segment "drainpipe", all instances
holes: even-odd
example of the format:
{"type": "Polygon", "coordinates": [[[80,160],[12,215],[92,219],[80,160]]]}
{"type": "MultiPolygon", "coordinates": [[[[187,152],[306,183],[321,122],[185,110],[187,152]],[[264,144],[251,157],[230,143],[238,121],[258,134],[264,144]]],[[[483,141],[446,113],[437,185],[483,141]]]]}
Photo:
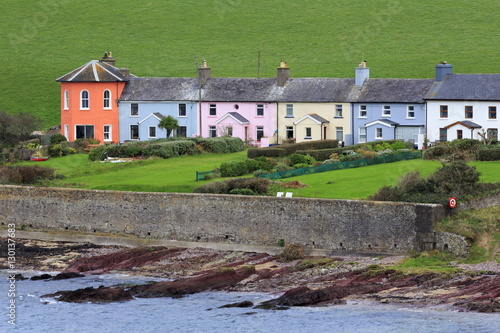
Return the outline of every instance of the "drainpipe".
{"type": "Polygon", "coordinates": [[[276,144],[279,144],[279,111],[279,104],[280,103],[276,102],[276,144]]]}

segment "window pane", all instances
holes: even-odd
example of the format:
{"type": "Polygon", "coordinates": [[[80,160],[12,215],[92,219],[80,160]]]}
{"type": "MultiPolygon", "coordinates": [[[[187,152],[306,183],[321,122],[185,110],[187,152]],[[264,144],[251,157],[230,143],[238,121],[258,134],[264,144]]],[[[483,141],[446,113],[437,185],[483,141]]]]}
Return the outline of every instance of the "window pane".
{"type": "Polygon", "coordinates": [[[183,104],[179,104],[179,116],[186,116],[186,104],[182,103],[183,104]]]}
{"type": "Polygon", "coordinates": [[[257,104],[257,116],[264,116],[264,105],[262,104],[257,104]]]}
{"type": "Polygon", "coordinates": [[[130,128],[130,138],[133,139],[137,139],[139,138],[139,134],[138,125],[131,125],[130,128]]]}
{"type": "Polygon", "coordinates": [[[131,106],[131,116],[138,116],[138,104],[136,103],[132,103],[131,106]]]}

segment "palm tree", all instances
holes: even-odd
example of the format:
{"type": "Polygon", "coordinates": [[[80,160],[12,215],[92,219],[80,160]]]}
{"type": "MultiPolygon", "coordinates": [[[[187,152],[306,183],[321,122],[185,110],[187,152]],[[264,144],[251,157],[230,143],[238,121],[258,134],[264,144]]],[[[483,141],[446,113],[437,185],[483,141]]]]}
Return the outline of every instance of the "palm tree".
{"type": "Polygon", "coordinates": [[[166,130],[167,134],[167,138],[171,136],[172,131],[178,128],[178,120],[173,117],[169,115],[170,116],[164,117],[162,118],[159,123],[158,127],[166,130]]]}

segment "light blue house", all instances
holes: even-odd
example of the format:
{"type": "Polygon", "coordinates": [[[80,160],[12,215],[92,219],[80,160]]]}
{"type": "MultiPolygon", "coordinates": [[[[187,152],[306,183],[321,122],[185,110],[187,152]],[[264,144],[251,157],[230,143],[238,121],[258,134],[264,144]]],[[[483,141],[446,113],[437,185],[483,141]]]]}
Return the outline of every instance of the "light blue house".
{"type": "Polygon", "coordinates": [[[360,88],[358,97],[352,105],[352,131],[354,144],[368,142],[396,139],[414,143],[418,143],[425,133],[426,117],[426,107],[423,99],[434,81],[430,79],[372,79],[366,78],[360,82],[356,80],[360,88]]]}
{"type": "Polygon", "coordinates": [[[132,78],[124,89],[119,101],[119,113],[120,143],[138,140],[142,141],[160,138],[166,138],[166,131],[157,126],[162,118],[170,115],[178,121],[178,130],[170,135],[189,137],[197,135],[198,131],[198,105],[197,101],[198,93],[198,82],[196,78],[132,78]]]}

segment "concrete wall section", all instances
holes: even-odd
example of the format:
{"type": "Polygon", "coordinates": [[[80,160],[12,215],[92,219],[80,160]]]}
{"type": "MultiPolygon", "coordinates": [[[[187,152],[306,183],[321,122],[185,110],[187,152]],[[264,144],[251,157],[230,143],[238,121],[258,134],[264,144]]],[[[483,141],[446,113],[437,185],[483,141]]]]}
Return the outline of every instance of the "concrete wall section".
{"type": "Polygon", "coordinates": [[[221,242],[260,245],[276,245],[281,238],[286,244],[298,243],[308,247],[336,250],[366,251],[402,253],[412,250],[421,250],[426,237],[433,235],[432,226],[436,220],[444,217],[444,209],[441,205],[342,200],[240,196],[222,195],[124,192],[9,186],[0,186],[0,220],[2,224],[15,223],[19,229],[23,224],[30,228],[41,228],[135,234],[136,236],[191,241],[221,242]]]}

